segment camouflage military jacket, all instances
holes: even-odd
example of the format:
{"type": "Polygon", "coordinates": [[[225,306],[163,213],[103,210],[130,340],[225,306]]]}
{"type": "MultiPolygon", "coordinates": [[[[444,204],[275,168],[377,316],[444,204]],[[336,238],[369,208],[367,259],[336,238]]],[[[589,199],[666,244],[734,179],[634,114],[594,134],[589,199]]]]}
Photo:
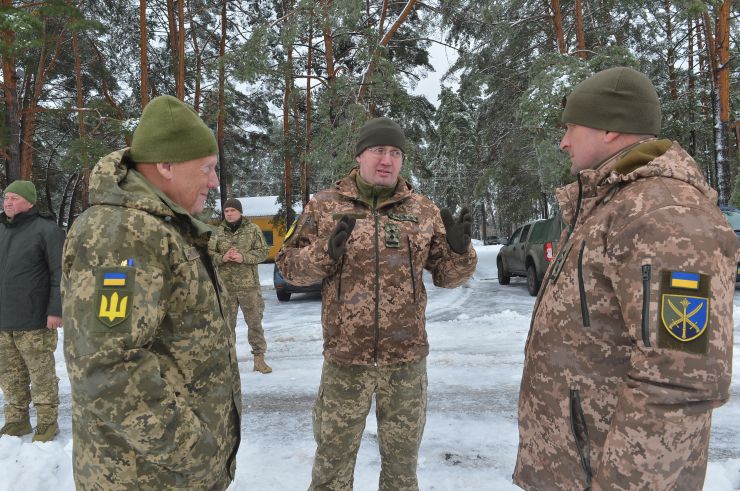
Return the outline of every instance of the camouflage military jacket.
{"type": "Polygon", "coordinates": [[[579,172],[578,181],[557,191],[565,222],[571,224],[561,238],[558,254],[549,268],[536,303],[528,339],[519,402],[520,445],[513,482],[526,489],[701,489],[706,469],[711,410],[727,400],[731,373],[734,282],[738,241],[716,204],[717,194],[707,184],[694,160],[676,142],[651,140],[630,147],[594,169],[579,172]]]}
{"type": "Polygon", "coordinates": [[[472,245],[465,254],[456,254],[449,248],[439,210],[430,200],[415,193],[407,182],[400,178],[394,195],[375,209],[359,199],[354,170],[349,176],[337,182],[334,188],[318,192],[306,206],[294,233],[279,252],[276,262],[286,280],[298,285],[309,285],[323,280],[322,299],[322,318],[324,342],[324,355],[327,360],[343,364],[364,365],[378,364],[383,365],[403,363],[423,359],[429,351],[425,326],[426,291],[422,279],[423,268],[431,271],[434,285],[451,288],[459,286],[471,276],[475,269],[477,257],[472,245]],[[328,254],[328,240],[338,221],[344,214],[356,217],[356,224],[348,239],[346,254],[336,263],[328,254]]]}
{"type": "Polygon", "coordinates": [[[232,231],[227,221],[223,221],[212,236],[209,242],[209,252],[218,266],[221,277],[227,288],[237,291],[250,288],[259,288],[260,284],[257,265],[267,258],[269,251],[269,247],[260,228],[245,217],[242,217],[240,226],[236,231],[232,231]],[[244,263],[228,262],[223,262],[223,256],[233,246],[244,258],[244,263]]]}
{"type": "Polygon", "coordinates": [[[90,187],[91,206],[74,222],[64,248],[62,283],[65,357],[72,391],[73,406],[74,472],[77,489],[225,489],[233,478],[240,435],[239,414],[241,410],[240,382],[233,336],[220,310],[217,281],[207,251],[208,227],[194,219],[128,166],[122,150],[101,159],[92,171],[90,187]]]}

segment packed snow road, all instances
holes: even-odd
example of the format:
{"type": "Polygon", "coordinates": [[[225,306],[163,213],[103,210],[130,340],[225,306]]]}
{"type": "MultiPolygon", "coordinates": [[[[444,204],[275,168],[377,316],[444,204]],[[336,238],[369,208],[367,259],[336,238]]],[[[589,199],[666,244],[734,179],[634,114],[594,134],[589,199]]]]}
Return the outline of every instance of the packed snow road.
{"type": "MultiPolygon", "coordinates": [[[[510,483],[517,450],[517,400],[523,360],[523,349],[534,301],[528,294],[524,279],[514,278],[508,287],[497,284],[495,259],[499,246],[477,246],[480,261],[475,277],[462,288],[447,290],[433,287],[429,277],[425,283],[428,291],[427,322],[431,352],[428,358],[429,396],[427,423],[420,452],[419,481],[421,490],[498,490],[517,489],[510,483]]],[[[278,302],[272,288],[272,265],[264,264],[259,267],[266,305],[264,323],[268,345],[267,360],[275,371],[267,376],[252,371],[252,359],[241,314],[237,328],[237,348],[241,371],[243,396],[242,443],[239,451],[236,480],[229,490],[292,491],[308,488],[314,449],[311,425],[311,410],[318,387],[322,362],[319,295],[295,294],[289,302],[278,302]]],[[[0,438],[0,490],[72,490],[70,390],[64,363],[61,340],[57,352],[57,372],[60,378],[60,435],[51,444],[31,444],[31,436],[0,438]]],[[[740,383],[734,376],[731,401],[714,412],[710,459],[705,490],[740,490],[740,383]]],[[[380,464],[374,412],[372,408],[357,461],[354,488],[359,491],[376,490],[380,464]]],[[[740,290],[735,296],[735,367],[740,367],[740,290]]]]}

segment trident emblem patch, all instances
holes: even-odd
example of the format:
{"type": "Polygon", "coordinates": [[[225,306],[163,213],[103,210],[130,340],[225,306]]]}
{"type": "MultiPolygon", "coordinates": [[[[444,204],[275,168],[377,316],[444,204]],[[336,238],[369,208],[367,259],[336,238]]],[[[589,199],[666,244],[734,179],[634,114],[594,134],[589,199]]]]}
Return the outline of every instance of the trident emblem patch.
{"type": "Polygon", "coordinates": [[[98,287],[96,292],[97,302],[97,318],[101,323],[110,328],[120,324],[126,320],[129,316],[131,311],[131,299],[133,288],[133,268],[129,267],[117,267],[113,268],[105,268],[98,272],[98,287]]]}
{"type": "Polygon", "coordinates": [[[687,342],[698,338],[704,333],[708,324],[709,312],[709,299],[705,297],[699,297],[670,294],[663,294],[661,304],[661,318],[664,328],[676,339],[682,342],[687,342]]]}

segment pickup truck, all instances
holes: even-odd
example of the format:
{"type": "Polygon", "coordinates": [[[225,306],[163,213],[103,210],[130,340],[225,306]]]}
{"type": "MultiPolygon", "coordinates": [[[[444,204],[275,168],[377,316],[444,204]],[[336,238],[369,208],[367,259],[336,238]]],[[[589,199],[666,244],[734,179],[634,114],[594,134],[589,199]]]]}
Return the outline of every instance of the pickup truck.
{"type": "Polygon", "coordinates": [[[527,277],[527,287],[530,295],[536,296],[539,290],[548,265],[554,259],[560,234],[565,227],[558,213],[551,218],[531,221],[516,229],[508,240],[503,241],[504,246],[500,249],[497,258],[498,280],[501,285],[508,285],[512,276],[527,277]]]}

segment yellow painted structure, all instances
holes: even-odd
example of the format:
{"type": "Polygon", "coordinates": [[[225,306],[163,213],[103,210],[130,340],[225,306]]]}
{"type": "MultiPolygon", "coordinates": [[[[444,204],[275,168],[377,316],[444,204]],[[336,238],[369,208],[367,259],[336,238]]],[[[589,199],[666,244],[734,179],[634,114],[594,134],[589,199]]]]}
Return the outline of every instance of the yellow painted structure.
{"type": "Polygon", "coordinates": [[[284,227],[277,224],[273,224],[273,216],[251,216],[246,212],[244,216],[260,227],[270,248],[266,262],[274,262],[277,253],[282,245],[286,231],[284,227]]]}

